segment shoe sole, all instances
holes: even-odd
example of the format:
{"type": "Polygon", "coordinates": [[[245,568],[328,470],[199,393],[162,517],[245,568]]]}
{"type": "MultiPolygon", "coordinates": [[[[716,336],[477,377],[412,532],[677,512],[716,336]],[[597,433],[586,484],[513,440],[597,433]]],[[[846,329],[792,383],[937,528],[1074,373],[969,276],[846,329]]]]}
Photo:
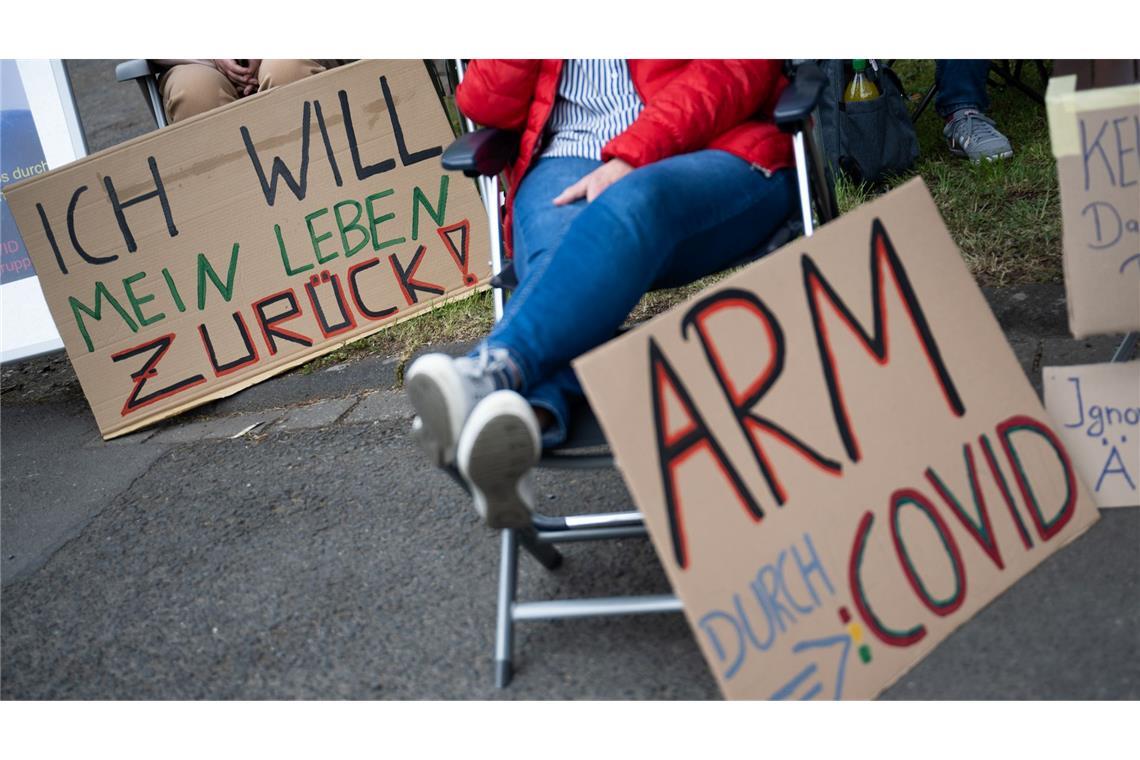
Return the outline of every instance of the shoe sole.
{"type": "Polygon", "coordinates": [[[411,403],[421,420],[422,426],[416,436],[422,448],[436,466],[445,467],[454,463],[458,432],[458,428],[451,416],[455,403],[449,403],[448,397],[462,398],[461,387],[448,358],[427,356],[418,360],[406,379],[406,389],[411,403]],[[455,384],[454,388],[444,388],[446,383],[455,384]],[[445,367],[435,365],[449,364],[445,367]]]}
{"type": "Polygon", "coordinates": [[[471,486],[476,509],[484,518],[489,527],[498,529],[523,527],[531,523],[532,507],[520,492],[520,481],[536,465],[540,453],[536,445],[535,434],[520,416],[501,412],[482,423],[474,419],[467,423],[480,425],[471,438],[465,435],[460,447],[459,459],[461,472],[471,486]]]}
{"type": "Polygon", "coordinates": [[[949,150],[952,155],[958,157],[967,158],[973,163],[979,163],[983,160],[988,161],[1002,160],[1013,156],[1014,151],[1012,150],[991,156],[980,157],[976,158],[970,158],[966,152],[959,148],[950,147],[949,150]]]}

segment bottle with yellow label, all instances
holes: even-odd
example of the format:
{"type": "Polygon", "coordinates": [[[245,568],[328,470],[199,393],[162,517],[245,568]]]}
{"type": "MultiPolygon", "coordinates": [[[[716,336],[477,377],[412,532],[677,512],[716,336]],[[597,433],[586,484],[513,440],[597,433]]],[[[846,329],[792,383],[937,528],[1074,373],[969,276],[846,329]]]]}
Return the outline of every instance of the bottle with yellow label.
{"type": "Polygon", "coordinates": [[[881,96],[878,87],[864,74],[868,62],[864,59],[855,59],[851,62],[854,73],[844,92],[843,101],[848,102],[857,102],[873,100],[881,96]]]}

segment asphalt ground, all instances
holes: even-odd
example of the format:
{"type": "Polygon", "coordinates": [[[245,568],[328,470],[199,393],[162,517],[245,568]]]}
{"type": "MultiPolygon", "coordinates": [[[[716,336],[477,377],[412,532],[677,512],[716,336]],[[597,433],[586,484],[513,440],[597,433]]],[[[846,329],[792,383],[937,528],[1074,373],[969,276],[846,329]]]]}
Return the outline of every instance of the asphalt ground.
{"type": "MultiPolygon", "coordinates": [[[[3,366],[0,382],[0,581],[0,698],[7,699],[547,699],[714,699],[718,690],[681,615],[525,623],[517,629],[515,682],[505,691],[492,686],[492,652],[498,559],[498,535],[480,525],[466,497],[446,476],[430,467],[406,434],[412,413],[396,384],[395,359],[374,356],[306,375],[296,371],[119,441],[103,442],[64,356],[57,354],[3,366]]],[[[1140,509],[1105,510],[1099,523],[983,610],[883,695],[887,699],[1071,699],[1140,697],[1140,509]]],[[[648,542],[632,540],[568,546],[563,568],[549,573],[525,556],[521,561],[520,599],[666,592],[669,587],[648,542]]],[[[1041,366],[1104,362],[1117,339],[1068,339],[1062,290],[1054,285],[986,293],[1016,355],[1039,391],[1041,366]]],[[[552,514],[623,509],[629,502],[617,472],[539,473],[544,510],[552,514]]],[[[99,87],[99,108],[114,108],[109,92],[142,102],[134,88],[105,83],[110,62],[83,62],[71,67],[84,111],[83,87],[99,87]]]]}

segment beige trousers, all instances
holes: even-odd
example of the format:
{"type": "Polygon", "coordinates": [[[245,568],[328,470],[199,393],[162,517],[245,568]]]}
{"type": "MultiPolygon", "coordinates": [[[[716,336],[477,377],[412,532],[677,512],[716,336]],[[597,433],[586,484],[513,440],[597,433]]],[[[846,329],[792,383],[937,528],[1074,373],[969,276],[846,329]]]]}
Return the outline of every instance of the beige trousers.
{"type": "MultiPolygon", "coordinates": [[[[226,76],[213,67],[202,64],[183,64],[171,67],[159,77],[159,87],[168,120],[173,123],[226,104],[239,98],[238,92],[226,76]]],[[[260,91],[291,83],[326,70],[326,62],[316,60],[266,59],[261,62],[257,74],[260,91]]]]}

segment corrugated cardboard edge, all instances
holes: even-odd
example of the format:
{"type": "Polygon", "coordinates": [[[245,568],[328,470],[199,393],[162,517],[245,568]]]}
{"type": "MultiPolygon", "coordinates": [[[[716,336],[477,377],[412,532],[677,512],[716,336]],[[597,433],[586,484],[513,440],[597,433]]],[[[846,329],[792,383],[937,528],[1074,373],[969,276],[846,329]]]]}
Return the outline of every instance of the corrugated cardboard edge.
{"type": "Polygon", "coordinates": [[[1077,75],[1050,79],[1046,94],[1046,105],[1052,152],[1055,158],[1081,154],[1080,141],[1075,113],[1140,105],[1140,83],[1076,91],[1077,75]]]}
{"type": "MultiPolygon", "coordinates": [[[[980,607],[975,613],[968,618],[953,626],[933,649],[918,660],[902,667],[888,678],[880,689],[873,694],[872,699],[877,697],[899,681],[904,675],[912,670],[945,644],[948,639],[955,634],[965,625],[977,619],[982,612],[1004,596],[1013,588],[1038,569],[1044,563],[1056,555],[1071,543],[1082,536],[1101,519],[1100,510],[1096,508],[1090,493],[1089,500],[1094,504],[1093,518],[1084,526],[1065,539],[1052,550],[1049,555],[1033,566],[1020,578],[1001,591],[988,602],[980,607]]],[[[691,296],[686,300],[648,321],[634,328],[636,330],[653,323],[657,319],[687,305],[705,296],[707,292],[720,287],[721,283],[714,283],[707,288],[691,296]]],[[[892,191],[892,194],[913,189],[913,186],[918,185],[930,204],[937,210],[937,206],[930,191],[922,177],[915,177],[892,191]]],[[[608,342],[590,351],[572,362],[576,369],[581,360],[595,355],[604,357],[606,348],[610,346],[616,341],[625,338],[631,333],[625,335],[608,342]]],[[[619,471],[628,491],[632,494],[630,487],[630,480],[627,476],[621,460],[615,453],[614,460],[615,468],[619,471]]],[[[608,421],[599,415],[598,423],[607,439],[609,435],[608,421]]],[[[768,257],[778,256],[782,251],[789,247],[797,245],[800,238],[790,242],[783,247],[768,255],[768,257]]],[[[1001,331],[1000,325],[987,303],[987,311],[996,328],[1001,331]]],[[[696,640],[696,634],[689,622],[689,614],[685,612],[686,624],[696,640]]],[[[678,598],[684,600],[670,582],[671,589],[678,598]]],[[[869,201],[860,208],[866,205],[878,203],[882,196],[880,198],[869,201]]],[[[1025,381],[1032,393],[1036,394],[1026,376],[1025,381]]],[[[764,260],[758,261],[748,266],[756,266],[764,260]]],[[[1006,339],[1007,348],[1012,352],[1012,348],[1006,339]]],[[[1050,422],[1054,422],[1050,416],[1050,422]]],[[[711,676],[711,666],[709,666],[711,676]]]]}
{"type": "Polygon", "coordinates": [[[402,317],[380,325],[374,329],[354,336],[346,340],[330,344],[313,353],[306,353],[277,366],[255,374],[238,383],[172,408],[158,416],[101,434],[104,440],[110,440],[153,425],[189,410],[213,401],[233,395],[247,388],[355,342],[407,321],[427,314],[445,305],[462,300],[490,288],[489,280],[484,280],[476,285],[447,297],[434,300],[429,307],[408,313],[402,317]]]}

